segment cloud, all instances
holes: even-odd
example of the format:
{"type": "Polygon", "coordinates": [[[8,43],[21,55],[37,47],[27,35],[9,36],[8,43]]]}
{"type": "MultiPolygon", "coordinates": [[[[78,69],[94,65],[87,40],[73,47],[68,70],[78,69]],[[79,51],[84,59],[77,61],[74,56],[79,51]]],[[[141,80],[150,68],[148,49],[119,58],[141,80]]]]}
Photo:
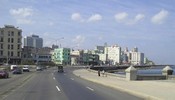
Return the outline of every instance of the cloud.
{"type": "Polygon", "coordinates": [[[167,17],[168,15],[168,11],[165,10],[161,10],[160,12],[156,14],[152,17],[151,22],[155,24],[162,24],[167,17]]]}
{"type": "Polygon", "coordinates": [[[80,14],[78,13],[73,13],[71,17],[71,18],[73,21],[84,22],[84,20],[80,14]]]}
{"type": "Polygon", "coordinates": [[[138,14],[136,15],[134,20],[136,21],[134,22],[137,22],[143,19],[144,19],[145,15],[143,14],[138,14]]]}
{"type": "Polygon", "coordinates": [[[53,22],[48,22],[50,23],[47,25],[52,26],[55,24],[53,22]]]}
{"type": "Polygon", "coordinates": [[[99,14],[94,14],[96,15],[92,15],[88,20],[88,22],[93,22],[102,20],[102,16],[99,14]]]}
{"type": "Polygon", "coordinates": [[[86,38],[80,35],[78,35],[72,40],[75,44],[76,43],[77,46],[80,46],[84,41],[85,39],[86,38]]]}
{"type": "Polygon", "coordinates": [[[128,14],[125,12],[121,12],[123,13],[119,13],[114,16],[116,21],[121,22],[125,20],[127,18],[128,14]]]}
{"type": "Polygon", "coordinates": [[[9,13],[13,16],[18,24],[31,24],[35,22],[30,19],[28,18],[31,16],[33,16],[33,9],[29,8],[19,8],[17,9],[10,9],[9,13]]]}
{"type": "Polygon", "coordinates": [[[128,16],[128,13],[124,12],[120,13],[119,13],[114,16],[115,20],[120,23],[126,24],[127,25],[131,25],[135,24],[140,21],[144,19],[145,15],[143,14],[138,14],[133,18],[128,18],[129,14],[128,16]]]}
{"type": "Polygon", "coordinates": [[[33,9],[29,8],[19,8],[17,9],[10,9],[10,14],[14,16],[21,17],[25,18],[26,17],[34,15],[33,14],[33,9]]]}

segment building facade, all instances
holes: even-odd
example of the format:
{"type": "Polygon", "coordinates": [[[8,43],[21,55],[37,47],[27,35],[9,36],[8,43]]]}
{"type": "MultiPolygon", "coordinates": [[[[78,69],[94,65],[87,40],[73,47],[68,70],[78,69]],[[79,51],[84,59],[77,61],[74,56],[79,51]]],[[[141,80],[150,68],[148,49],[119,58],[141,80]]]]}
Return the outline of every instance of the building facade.
{"type": "Polygon", "coordinates": [[[52,61],[56,64],[68,65],[71,64],[70,52],[70,48],[57,48],[56,50],[55,48],[52,54],[52,61]]]}
{"type": "Polygon", "coordinates": [[[2,28],[0,28],[0,63],[2,64],[6,63],[13,64],[20,64],[21,60],[21,55],[22,47],[21,49],[22,43],[22,30],[17,28],[12,25],[6,25],[2,28]]]}
{"type": "Polygon", "coordinates": [[[121,63],[121,47],[120,47],[116,45],[112,46],[105,47],[105,53],[107,56],[107,62],[111,65],[117,65],[121,63]]]}
{"type": "Polygon", "coordinates": [[[28,46],[38,48],[42,48],[43,46],[43,39],[41,38],[37,35],[30,35],[32,36],[28,36],[24,38],[24,46],[28,46]]]}

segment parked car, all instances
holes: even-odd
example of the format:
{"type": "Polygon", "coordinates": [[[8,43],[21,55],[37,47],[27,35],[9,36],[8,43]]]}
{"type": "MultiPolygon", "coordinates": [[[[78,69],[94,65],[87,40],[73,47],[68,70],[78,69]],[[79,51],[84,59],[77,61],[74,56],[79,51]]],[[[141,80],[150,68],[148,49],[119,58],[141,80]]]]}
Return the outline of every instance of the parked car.
{"type": "Polygon", "coordinates": [[[24,66],[23,68],[23,72],[29,72],[30,71],[29,68],[30,67],[24,66]]]}
{"type": "Polygon", "coordinates": [[[41,66],[37,66],[36,69],[36,71],[42,71],[43,70],[41,66]]]}
{"type": "Polygon", "coordinates": [[[9,77],[9,73],[5,70],[0,70],[0,78],[8,78],[9,77]]]}
{"type": "Polygon", "coordinates": [[[14,69],[12,73],[15,74],[22,74],[22,69],[21,68],[17,68],[15,69],[14,69]]]}

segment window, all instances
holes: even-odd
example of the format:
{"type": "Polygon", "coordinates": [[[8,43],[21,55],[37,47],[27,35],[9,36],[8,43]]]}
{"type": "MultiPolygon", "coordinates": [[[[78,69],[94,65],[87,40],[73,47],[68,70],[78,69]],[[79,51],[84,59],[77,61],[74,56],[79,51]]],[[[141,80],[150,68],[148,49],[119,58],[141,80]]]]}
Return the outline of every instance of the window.
{"type": "Polygon", "coordinates": [[[18,43],[18,49],[20,49],[20,45],[18,43]]]}
{"type": "Polygon", "coordinates": [[[15,42],[14,41],[13,37],[12,39],[11,37],[11,43],[15,42]]]}
{"type": "Polygon", "coordinates": [[[11,45],[11,49],[13,50],[13,45],[11,45]]]}
{"type": "Polygon", "coordinates": [[[21,43],[21,39],[19,37],[18,39],[18,43],[21,43]]]}
{"type": "Polygon", "coordinates": [[[8,38],[8,43],[10,43],[10,38],[8,38]]]}
{"type": "Polygon", "coordinates": [[[3,56],[3,51],[0,51],[0,55],[3,56]]]}
{"type": "Polygon", "coordinates": [[[10,45],[8,45],[8,49],[10,49],[10,45]]]}
{"type": "Polygon", "coordinates": [[[3,37],[1,37],[0,40],[0,42],[3,42],[3,37]]]}
{"type": "Polygon", "coordinates": [[[4,30],[2,30],[1,33],[1,35],[4,35],[4,30]]]}
{"type": "Polygon", "coordinates": [[[13,52],[11,52],[11,56],[13,56],[13,52]]]}
{"type": "Polygon", "coordinates": [[[12,30],[11,35],[12,36],[14,36],[14,32],[12,30]]]}
{"type": "Polygon", "coordinates": [[[21,36],[21,32],[19,30],[18,35],[19,36],[21,36]]]}
{"type": "Polygon", "coordinates": [[[10,56],[10,52],[8,50],[8,56],[10,56]]]}
{"type": "Polygon", "coordinates": [[[8,31],[8,36],[10,36],[10,31],[8,31]]]}
{"type": "Polygon", "coordinates": [[[20,52],[19,53],[18,51],[17,56],[20,57],[20,52]]]}
{"type": "Polygon", "coordinates": [[[1,44],[1,49],[3,49],[3,44],[1,44]]]}

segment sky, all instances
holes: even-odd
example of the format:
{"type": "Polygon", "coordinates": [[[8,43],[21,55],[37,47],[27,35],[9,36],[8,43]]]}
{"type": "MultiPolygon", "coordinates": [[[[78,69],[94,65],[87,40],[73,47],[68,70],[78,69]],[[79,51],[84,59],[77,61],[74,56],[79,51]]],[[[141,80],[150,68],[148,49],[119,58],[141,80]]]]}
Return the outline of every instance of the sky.
{"type": "Polygon", "coordinates": [[[123,51],[127,46],[130,50],[135,47],[138,47],[139,51],[144,53],[147,58],[153,61],[157,64],[175,64],[175,6],[175,0],[0,0],[0,27],[4,27],[4,25],[13,25],[23,30],[23,37],[28,36],[33,34],[38,35],[44,40],[44,46],[50,46],[53,44],[61,45],[63,47],[67,47],[77,49],[94,49],[98,45],[104,45],[105,41],[109,46],[117,44],[122,47],[123,51]]]}

